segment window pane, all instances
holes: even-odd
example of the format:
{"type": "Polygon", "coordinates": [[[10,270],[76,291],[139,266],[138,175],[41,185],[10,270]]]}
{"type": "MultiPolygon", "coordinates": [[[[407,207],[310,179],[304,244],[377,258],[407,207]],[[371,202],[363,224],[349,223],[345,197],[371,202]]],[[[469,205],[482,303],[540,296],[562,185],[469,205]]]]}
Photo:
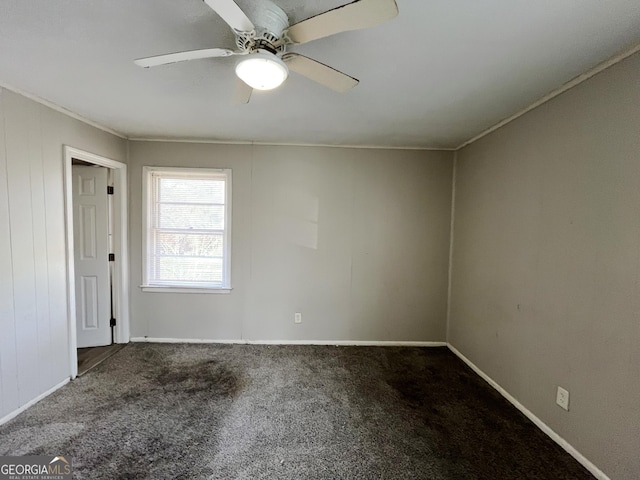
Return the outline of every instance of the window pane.
{"type": "Polygon", "coordinates": [[[186,234],[164,233],[161,232],[157,234],[156,253],[159,255],[167,255],[178,256],[183,255],[190,256],[213,257],[211,256],[223,257],[223,235],[215,234],[186,234]]]}
{"type": "Polygon", "coordinates": [[[149,229],[147,233],[147,267],[144,280],[150,285],[185,287],[194,286],[217,288],[228,288],[229,282],[228,247],[229,249],[227,207],[227,188],[231,173],[229,169],[221,170],[195,169],[167,169],[149,167],[147,179],[150,195],[147,212],[149,229]]]}
{"type": "Polygon", "coordinates": [[[158,197],[161,202],[201,203],[225,203],[225,180],[219,180],[209,179],[159,178],[158,197]]]}
{"type": "Polygon", "coordinates": [[[219,258],[196,258],[174,257],[156,257],[157,265],[157,276],[156,280],[161,281],[198,282],[222,283],[223,277],[223,261],[219,258]]]}
{"type": "Polygon", "coordinates": [[[159,204],[159,228],[166,228],[193,229],[224,229],[224,206],[196,205],[185,205],[159,204]]]}

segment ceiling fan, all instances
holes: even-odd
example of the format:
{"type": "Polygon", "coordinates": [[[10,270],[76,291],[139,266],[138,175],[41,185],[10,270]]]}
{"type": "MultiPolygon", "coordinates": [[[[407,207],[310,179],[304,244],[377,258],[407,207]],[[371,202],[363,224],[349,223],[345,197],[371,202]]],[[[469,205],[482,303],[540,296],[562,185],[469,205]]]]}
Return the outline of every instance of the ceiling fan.
{"type": "Polygon", "coordinates": [[[286,50],[291,45],[300,44],[346,31],[373,27],[397,16],[398,10],[395,0],[357,0],[291,25],[285,12],[270,0],[253,1],[246,9],[249,16],[232,0],[203,0],[235,31],[237,51],[224,48],[212,48],[159,55],[135,60],[135,64],[146,68],[191,60],[220,57],[242,56],[235,68],[237,77],[233,103],[247,104],[254,89],[269,90],[283,84],[291,70],[338,92],[343,93],[356,86],[360,81],[352,77],[308,57],[286,50]]]}

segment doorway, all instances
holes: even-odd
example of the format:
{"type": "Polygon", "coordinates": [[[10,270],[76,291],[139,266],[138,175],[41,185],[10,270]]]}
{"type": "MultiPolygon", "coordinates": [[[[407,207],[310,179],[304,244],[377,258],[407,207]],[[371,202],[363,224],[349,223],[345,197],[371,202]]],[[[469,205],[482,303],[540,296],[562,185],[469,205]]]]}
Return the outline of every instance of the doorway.
{"type": "Polygon", "coordinates": [[[80,358],[86,368],[86,358],[103,358],[103,354],[95,355],[96,352],[118,351],[115,345],[129,342],[127,233],[126,164],[70,147],[65,145],[64,171],[67,269],[67,312],[68,316],[70,375],[73,380],[78,374],[79,347],[81,349],[80,358]]]}
{"type": "Polygon", "coordinates": [[[112,297],[112,271],[111,264],[115,257],[111,248],[113,229],[111,222],[111,205],[110,192],[114,192],[111,170],[105,167],[88,164],[73,157],[72,162],[72,193],[73,215],[75,291],[76,307],[76,342],[78,348],[103,347],[113,344],[114,315],[112,297]]]}

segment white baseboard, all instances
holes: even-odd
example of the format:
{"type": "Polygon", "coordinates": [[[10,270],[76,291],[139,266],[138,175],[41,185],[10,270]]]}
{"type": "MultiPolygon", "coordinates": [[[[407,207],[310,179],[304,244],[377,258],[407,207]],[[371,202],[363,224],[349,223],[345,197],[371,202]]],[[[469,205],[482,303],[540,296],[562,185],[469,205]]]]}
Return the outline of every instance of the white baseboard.
{"type": "Polygon", "coordinates": [[[48,396],[68,383],[69,383],[70,379],[68,378],[63,381],[48,390],[37,397],[28,402],[17,409],[5,416],[0,419],[0,425],[1,425],[9,421],[41,400],[48,396]]]}
{"type": "Polygon", "coordinates": [[[268,340],[200,339],[168,338],[143,337],[131,337],[131,342],[152,343],[178,343],[201,344],[243,344],[266,345],[317,345],[340,346],[394,346],[417,347],[445,347],[449,344],[445,342],[419,341],[368,341],[346,340],[329,341],[327,340],[268,340]]]}
{"type": "Polygon", "coordinates": [[[136,343],[178,343],[201,344],[234,344],[247,343],[239,340],[219,339],[215,340],[211,339],[189,339],[167,338],[145,337],[131,337],[129,342],[136,343]]]}
{"type": "Polygon", "coordinates": [[[453,346],[449,343],[448,348],[473,370],[477,374],[487,382],[537,426],[541,430],[581,464],[599,480],[612,480],[576,449],[529,410],[472,362],[453,346]]]}
{"type": "Polygon", "coordinates": [[[273,345],[314,345],[337,346],[385,346],[390,347],[394,346],[413,347],[447,347],[447,342],[423,341],[369,341],[347,340],[335,340],[331,341],[319,340],[320,341],[312,340],[261,340],[253,341],[251,340],[246,343],[252,344],[273,345]]]}

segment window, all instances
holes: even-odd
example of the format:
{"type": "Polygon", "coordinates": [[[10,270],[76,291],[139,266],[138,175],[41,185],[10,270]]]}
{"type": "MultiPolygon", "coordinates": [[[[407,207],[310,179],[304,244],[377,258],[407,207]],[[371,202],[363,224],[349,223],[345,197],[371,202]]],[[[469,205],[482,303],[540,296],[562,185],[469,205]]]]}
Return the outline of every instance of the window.
{"type": "Polygon", "coordinates": [[[186,291],[228,291],[230,287],[230,222],[231,200],[231,169],[220,170],[193,168],[188,169],[144,167],[144,183],[146,203],[145,213],[146,225],[144,244],[145,251],[144,282],[143,288],[154,291],[182,289],[186,291]]]}

